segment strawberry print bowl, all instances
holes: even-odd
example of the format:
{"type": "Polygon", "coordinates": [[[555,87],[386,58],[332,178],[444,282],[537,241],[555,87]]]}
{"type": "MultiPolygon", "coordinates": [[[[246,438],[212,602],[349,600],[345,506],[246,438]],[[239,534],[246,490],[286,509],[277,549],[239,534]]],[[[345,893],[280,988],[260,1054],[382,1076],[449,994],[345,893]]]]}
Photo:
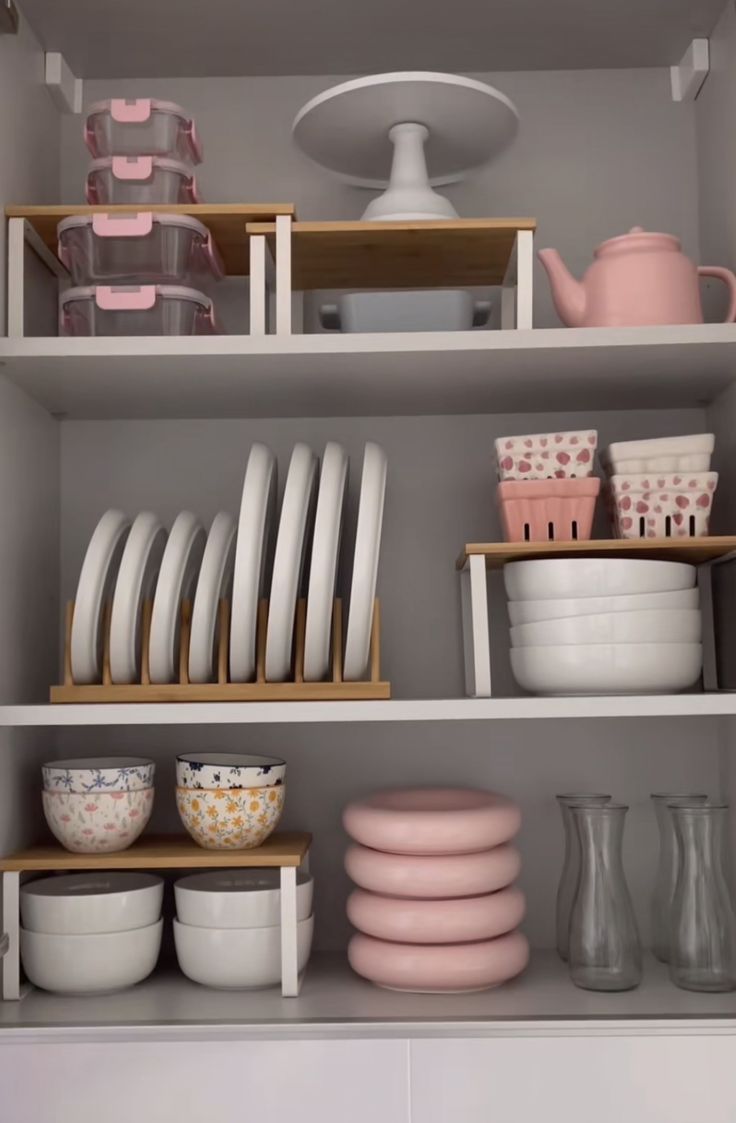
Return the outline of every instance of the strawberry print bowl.
{"type": "Polygon", "coordinates": [[[177,786],[176,793],[177,808],[184,827],[197,844],[206,849],[217,850],[231,850],[250,849],[260,846],[274,831],[281,817],[285,795],[285,784],[279,784],[268,787],[223,789],[191,789],[177,786]]]}
{"type": "Polygon", "coordinates": [[[48,826],[57,840],[68,850],[75,853],[110,853],[125,850],[141,835],[150,818],[153,806],[154,788],[150,788],[130,791],[98,792],[80,793],[61,790],[44,790],[42,794],[44,812],[48,826]]]}
{"type": "Polygon", "coordinates": [[[584,430],[497,438],[495,445],[499,480],[528,480],[584,478],[592,475],[597,444],[597,430],[584,430]]]}
{"type": "Polygon", "coordinates": [[[609,482],[609,507],[616,537],[623,539],[667,537],[680,538],[704,536],[708,534],[713,499],[718,481],[718,472],[694,472],[687,473],[662,474],[642,473],[612,476],[609,482]]]}

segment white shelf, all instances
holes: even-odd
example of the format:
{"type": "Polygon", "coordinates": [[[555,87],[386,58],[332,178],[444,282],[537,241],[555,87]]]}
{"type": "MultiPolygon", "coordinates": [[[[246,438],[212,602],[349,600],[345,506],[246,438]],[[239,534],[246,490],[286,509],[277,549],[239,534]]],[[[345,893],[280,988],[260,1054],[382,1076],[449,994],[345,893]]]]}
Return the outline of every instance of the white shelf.
{"type": "Polygon", "coordinates": [[[550,1036],[577,1033],[604,1035],[690,1033],[736,1033],[736,994],[707,995],[682,991],[670,983],[665,967],[647,956],[643,985],[629,993],[605,994],[580,990],[571,983],[566,969],[554,952],[535,952],[529,969],[520,979],[496,990],[471,994],[437,995],[405,994],[378,989],[352,973],[343,954],[316,954],[309,965],[299,999],[284,999],[276,989],[246,993],[210,990],[188,981],[174,966],[158,970],[149,980],[130,990],[104,997],[66,998],[31,989],[20,1002],[0,1002],[0,1038],[5,1044],[13,1040],[89,1040],[177,1038],[200,1039],[306,1037],[389,1037],[550,1036]]]}
{"type": "Polygon", "coordinates": [[[687,407],[703,405],[736,380],[736,324],[616,329],[539,329],[531,331],[268,336],[4,339],[0,340],[0,371],[54,414],[78,418],[269,416],[377,416],[519,411],[564,410],[687,407]]]}
{"type": "Polygon", "coordinates": [[[668,695],[543,698],[433,699],[374,701],[259,703],[190,703],[71,705],[0,705],[0,727],[157,725],[290,724],[468,721],[721,716],[736,715],[736,693],[721,692],[668,695]]]}

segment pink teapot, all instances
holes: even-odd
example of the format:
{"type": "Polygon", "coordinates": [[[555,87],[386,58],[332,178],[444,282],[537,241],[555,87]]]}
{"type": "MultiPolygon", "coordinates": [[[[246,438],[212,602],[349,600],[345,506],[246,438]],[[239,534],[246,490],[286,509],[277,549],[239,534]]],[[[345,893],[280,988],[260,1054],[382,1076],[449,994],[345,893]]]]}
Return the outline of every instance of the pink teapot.
{"type": "Polygon", "coordinates": [[[729,285],[730,297],[725,323],[736,320],[736,275],[728,269],[714,266],[696,267],[683,253],[678,239],[670,235],[645,231],[640,227],[635,227],[627,234],[609,239],[596,248],[594,261],[580,282],[572,276],[555,249],[542,249],[538,255],[549,276],[555,307],[564,325],[575,327],[660,325],[702,323],[703,316],[698,283],[699,276],[715,276],[729,285]]]}

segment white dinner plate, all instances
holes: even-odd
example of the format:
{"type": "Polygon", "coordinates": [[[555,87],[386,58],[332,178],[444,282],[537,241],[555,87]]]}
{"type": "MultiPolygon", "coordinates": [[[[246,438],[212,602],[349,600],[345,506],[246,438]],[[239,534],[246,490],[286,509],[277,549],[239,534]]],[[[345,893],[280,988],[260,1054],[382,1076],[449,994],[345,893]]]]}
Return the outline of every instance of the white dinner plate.
{"type": "Polygon", "coordinates": [[[153,596],[167,539],[166,532],[156,516],[149,512],[142,512],[134,521],[123,552],[113,599],[110,630],[110,666],[112,683],[128,684],[140,681],[141,663],[141,617],[143,600],[153,596]]]}
{"type": "Polygon", "coordinates": [[[152,612],[149,648],[149,666],[151,683],[170,683],[178,680],[181,612],[182,601],[191,599],[195,589],[206,542],[205,530],[195,515],[186,510],[178,515],[171,529],[161,565],[152,612]]]}
{"type": "Polygon", "coordinates": [[[367,442],[365,448],[361,484],[347,625],[343,677],[347,681],[361,681],[366,675],[369,659],[373,613],[380,549],[387,470],[387,461],[385,451],[374,442],[367,442]]]}
{"type": "Polygon", "coordinates": [[[262,443],[254,443],[250,451],[243,486],[238,526],[237,547],[235,558],[230,637],[230,677],[232,682],[249,682],[256,676],[256,638],[259,600],[264,594],[264,585],[271,557],[271,542],[276,510],[277,488],[277,464],[272,452],[262,443]]]}
{"type": "Polygon", "coordinates": [[[231,588],[235,548],[235,525],[231,515],[220,511],[213,521],[207,538],[196,587],[192,612],[190,639],[189,666],[189,678],[192,683],[204,683],[212,681],[214,677],[215,654],[218,640],[218,608],[220,599],[228,596],[231,588]]]}
{"type": "Polygon", "coordinates": [[[71,634],[71,663],[73,680],[77,684],[92,684],[102,682],[103,642],[102,615],[104,605],[111,595],[117,578],[120,562],[130,527],[130,521],[122,512],[110,508],[100,519],[91,537],[81,569],[76,595],[71,634]]]}
{"type": "Polygon", "coordinates": [[[292,661],[292,649],[296,604],[304,568],[304,560],[309,548],[314,515],[318,462],[311,449],[301,442],[294,445],[284,491],[274,558],[267,629],[265,660],[266,681],[284,681],[290,676],[292,661]]]}
{"type": "Polygon", "coordinates": [[[316,509],[308,588],[304,656],[304,681],[319,681],[325,678],[329,668],[330,646],[333,610],[348,470],[348,457],[343,447],[335,442],[328,442],[323,455],[316,509]]]}

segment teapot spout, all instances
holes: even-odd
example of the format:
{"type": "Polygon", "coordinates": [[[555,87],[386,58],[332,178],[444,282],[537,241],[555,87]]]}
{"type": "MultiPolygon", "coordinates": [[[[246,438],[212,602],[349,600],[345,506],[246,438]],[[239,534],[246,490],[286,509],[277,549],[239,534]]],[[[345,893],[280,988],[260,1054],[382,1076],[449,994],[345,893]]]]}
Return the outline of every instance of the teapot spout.
{"type": "Polygon", "coordinates": [[[548,274],[555,308],[565,326],[578,327],[583,325],[586,304],[585,291],[583,284],[574,278],[565,265],[558,251],[551,248],[539,250],[538,256],[548,274]]]}

